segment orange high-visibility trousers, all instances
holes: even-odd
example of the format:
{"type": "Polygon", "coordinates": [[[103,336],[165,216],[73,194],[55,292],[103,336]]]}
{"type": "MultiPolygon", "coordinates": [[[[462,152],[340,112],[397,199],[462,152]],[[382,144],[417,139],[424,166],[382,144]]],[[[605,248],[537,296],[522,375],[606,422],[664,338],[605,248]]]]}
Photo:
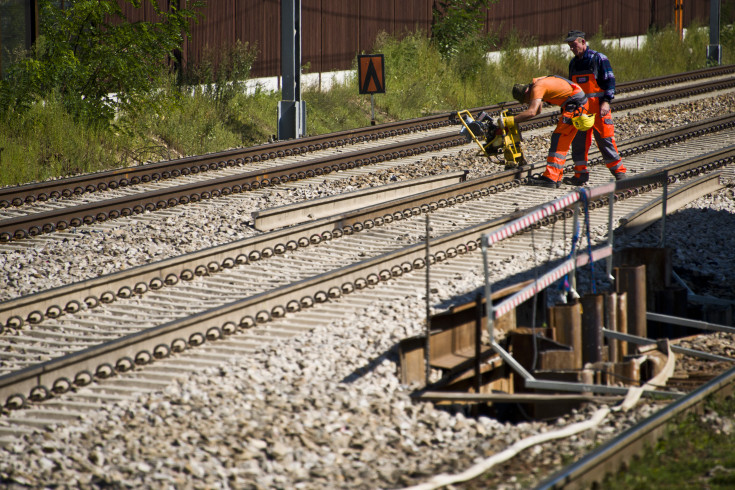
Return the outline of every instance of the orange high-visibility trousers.
{"type": "Polygon", "coordinates": [[[610,111],[604,117],[600,116],[600,99],[592,96],[589,100],[589,107],[590,113],[595,114],[595,122],[592,130],[576,135],[572,143],[572,157],[574,164],[575,177],[581,178],[588,173],[588,155],[593,136],[606,166],[613,175],[626,173],[626,169],[618,152],[614,134],[614,123],[610,111]]]}
{"type": "Polygon", "coordinates": [[[573,125],[571,119],[572,113],[568,111],[563,111],[551,138],[551,142],[547,158],[547,163],[545,171],[542,175],[556,182],[562,181],[564,165],[568,151],[578,131],[573,125]]]}

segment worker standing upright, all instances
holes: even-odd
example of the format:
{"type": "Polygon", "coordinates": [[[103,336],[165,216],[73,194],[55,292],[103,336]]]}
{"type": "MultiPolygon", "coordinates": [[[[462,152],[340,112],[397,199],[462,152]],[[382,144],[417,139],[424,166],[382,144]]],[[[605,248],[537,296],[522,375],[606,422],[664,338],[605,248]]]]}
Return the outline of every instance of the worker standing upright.
{"type": "Polygon", "coordinates": [[[515,124],[531,119],[541,112],[543,102],[559,106],[562,112],[552,135],[545,172],[538,178],[529,179],[529,184],[550,187],[558,187],[562,184],[563,169],[567,153],[573,140],[578,133],[582,134],[592,127],[594,120],[594,116],[588,113],[588,100],[581,87],[573,82],[562,77],[556,76],[546,76],[533,79],[531,84],[515,84],[512,90],[512,96],[522,104],[529,104],[528,108],[514,117],[515,124]]]}
{"type": "Polygon", "coordinates": [[[625,178],[626,170],[618,152],[614,134],[614,125],[610,108],[615,92],[615,79],[609,59],[603,54],[593,50],[587,46],[584,31],[571,30],[565,39],[574,55],[569,65],[569,78],[583,89],[589,100],[589,112],[595,115],[593,130],[578,134],[572,142],[572,157],[574,164],[574,176],[564,178],[564,184],[583,185],[589,180],[588,163],[589,159],[588,155],[593,135],[604,162],[617,181],[625,178]]]}

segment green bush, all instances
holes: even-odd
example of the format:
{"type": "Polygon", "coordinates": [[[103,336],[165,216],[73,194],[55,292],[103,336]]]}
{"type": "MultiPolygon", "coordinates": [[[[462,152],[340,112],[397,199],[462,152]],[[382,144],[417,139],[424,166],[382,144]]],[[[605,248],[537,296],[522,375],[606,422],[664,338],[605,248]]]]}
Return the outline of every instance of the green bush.
{"type": "Polygon", "coordinates": [[[498,0],[437,0],[432,7],[433,21],[431,34],[432,42],[444,59],[466,58],[463,64],[471,58],[476,60],[487,52],[493,43],[490,37],[483,35],[486,12],[498,0]]]}
{"type": "MultiPolygon", "coordinates": [[[[188,32],[189,22],[197,17],[196,11],[202,4],[198,1],[190,2],[191,9],[160,8],[157,1],[148,2],[159,22],[127,22],[121,3],[116,0],[106,0],[70,2],[62,9],[55,0],[40,0],[41,33],[29,56],[13,64],[8,71],[8,79],[0,81],[0,112],[7,117],[27,111],[34,103],[46,100],[53,94],[75,118],[89,125],[107,126],[121,110],[135,109],[142,95],[154,90],[159,83],[162,69],[175,50],[180,48],[184,33],[188,32]]],[[[140,7],[139,2],[128,0],[132,7],[140,7]]]]}
{"type": "MultiPolygon", "coordinates": [[[[307,134],[322,134],[342,129],[369,126],[371,119],[370,95],[359,95],[356,89],[358,83],[356,77],[350,77],[343,83],[336,83],[328,90],[322,90],[317,87],[308,87],[301,92],[307,106],[307,134]]],[[[376,108],[375,113],[376,122],[385,122],[385,115],[376,108]]],[[[377,99],[383,95],[375,95],[377,99]]]]}
{"type": "Polygon", "coordinates": [[[455,83],[447,71],[447,64],[440,53],[423,32],[419,31],[406,35],[401,41],[384,33],[377,37],[374,51],[385,55],[385,77],[386,93],[375,98],[384,113],[390,114],[391,118],[400,119],[415,117],[428,113],[448,109],[444,97],[450,91],[449,87],[455,83]]]}

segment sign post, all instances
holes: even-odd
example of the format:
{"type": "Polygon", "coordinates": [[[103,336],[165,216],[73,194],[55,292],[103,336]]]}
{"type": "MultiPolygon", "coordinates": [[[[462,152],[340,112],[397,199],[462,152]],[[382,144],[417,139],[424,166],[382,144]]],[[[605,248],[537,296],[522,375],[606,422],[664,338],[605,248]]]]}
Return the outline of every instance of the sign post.
{"type": "Polygon", "coordinates": [[[358,68],[359,90],[359,94],[371,94],[371,125],[375,125],[374,93],[385,93],[384,54],[378,54],[376,55],[358,55],[358,68]]]}

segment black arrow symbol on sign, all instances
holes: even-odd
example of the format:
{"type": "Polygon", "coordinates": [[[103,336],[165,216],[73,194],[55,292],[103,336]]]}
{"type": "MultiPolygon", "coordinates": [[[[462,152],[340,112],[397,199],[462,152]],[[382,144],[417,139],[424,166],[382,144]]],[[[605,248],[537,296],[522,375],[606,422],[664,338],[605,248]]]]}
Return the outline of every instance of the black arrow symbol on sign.
{"type": "Polygon", "coordinates": [[[362,89],[362,93],[379,92],[384,92],[384,88],[381,86],[377,71],[374,65],[372,60],[370,60],[365,77],[364,82],[362,89]],[[375,84],[376,89],[372,91],[368,89],[372,80],[375,84]]]}

